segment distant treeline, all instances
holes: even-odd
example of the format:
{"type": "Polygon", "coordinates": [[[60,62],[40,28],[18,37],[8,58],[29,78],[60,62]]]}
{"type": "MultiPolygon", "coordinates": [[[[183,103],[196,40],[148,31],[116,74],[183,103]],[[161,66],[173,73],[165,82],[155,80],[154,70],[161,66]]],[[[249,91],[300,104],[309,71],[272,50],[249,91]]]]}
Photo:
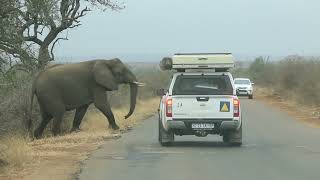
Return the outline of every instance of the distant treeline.
{"type": "Polygon", "coordinates": [[[267,58],[259,57],[254,60],[248,68],[238,68],[232,71],[235,77],[248,77],[252,79],[257,85],[269,88],[273,90],[282,97],[287,98],[293,99],[301,103],[311,105],[320,105],[320,58],[314,57],[289,56],[279,61],[269,61],[267,58]]]}

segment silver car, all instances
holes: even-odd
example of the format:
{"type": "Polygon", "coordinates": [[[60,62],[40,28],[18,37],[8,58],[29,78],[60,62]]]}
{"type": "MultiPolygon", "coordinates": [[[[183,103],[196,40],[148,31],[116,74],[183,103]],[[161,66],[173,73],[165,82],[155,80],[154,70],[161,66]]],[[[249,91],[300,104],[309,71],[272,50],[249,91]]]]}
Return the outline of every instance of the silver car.
{"type": "Polygon", "coordinates": [[[234,82],[236,90],[238,96],[248,96],[249,99],[253,99],[253,84],[255,84],[251,82],[250,79],[246,78],[237,78],[233,80],[235,81],[234,82]]]}

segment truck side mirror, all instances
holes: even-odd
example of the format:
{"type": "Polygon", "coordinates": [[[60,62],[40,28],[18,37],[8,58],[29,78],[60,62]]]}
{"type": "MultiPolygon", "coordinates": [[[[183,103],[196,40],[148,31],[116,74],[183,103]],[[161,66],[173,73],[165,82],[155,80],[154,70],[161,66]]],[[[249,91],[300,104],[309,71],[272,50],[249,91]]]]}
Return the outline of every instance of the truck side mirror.
{"type": "Polygon", "coordinates": [[[252,85],[256,84],[252,82],[251,85],[252,85]]]}
{"type": "Polygon", "coordinates": [[[167,91],[165,89],[161,88],[162,89],[158,89],[156,92],[157,95],[160,96],[164,96],[165,95],[167,91]]]}

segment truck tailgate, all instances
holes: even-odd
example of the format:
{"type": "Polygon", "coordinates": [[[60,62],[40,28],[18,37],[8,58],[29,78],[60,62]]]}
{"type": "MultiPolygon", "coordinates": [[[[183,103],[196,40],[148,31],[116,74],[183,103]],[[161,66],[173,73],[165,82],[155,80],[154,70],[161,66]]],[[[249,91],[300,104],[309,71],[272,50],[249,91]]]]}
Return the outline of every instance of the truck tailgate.
{"type": "Polygon", "coordinates": [[[203,95],[199,96],[193,95],[177,95],[172,97],[172,111],[173,119],[233,119],[233,96],[225,95],[222,96],[218,95],[207,95],[209,96],[203,95]]]}

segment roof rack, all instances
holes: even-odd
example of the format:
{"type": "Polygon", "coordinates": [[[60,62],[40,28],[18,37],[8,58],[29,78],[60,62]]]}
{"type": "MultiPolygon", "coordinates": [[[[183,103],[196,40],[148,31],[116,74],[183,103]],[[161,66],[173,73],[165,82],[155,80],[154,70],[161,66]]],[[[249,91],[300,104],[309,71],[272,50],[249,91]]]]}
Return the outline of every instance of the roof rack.
{"type": "Polygon", "coordinates": [[[176,54],[170,58],[170,57],[163,58],[163,59],[160,63],[160,68],[163,70],[170,70],[174,69],[180,72],[184,72],[187,69],[213,69],[216,71],[222,72],[224,71],[228,71],[229,69],[234,67],[234,58],[232,54],[230,53],[178,53],[176,54]]]}

